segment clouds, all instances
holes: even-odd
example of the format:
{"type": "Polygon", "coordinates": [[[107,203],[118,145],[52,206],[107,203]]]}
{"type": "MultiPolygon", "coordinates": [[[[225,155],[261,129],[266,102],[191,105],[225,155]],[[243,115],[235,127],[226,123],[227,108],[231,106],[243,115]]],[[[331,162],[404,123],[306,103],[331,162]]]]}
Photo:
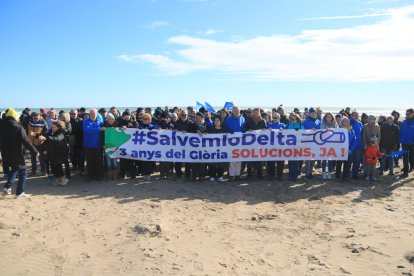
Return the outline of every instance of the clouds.
{"type": "Polygon", "coordinates": [[[154,21],[147,25],[148,28],[154,30],[152,29],[156,29],[169,26],[170,24],[169,22],[165,21],[154,21]]]}
{"type": "Polygon", "coordinates": [[[262,36],[240,41],[221,41],[185,35],[172,37],[167,40],[171,45],[183,47],[168,56],[150,53],[134,55],[120,55],[119,59],[126,62],[148,62],[166,74],[171,75],[182,75],[200,71],[210,71],[227,75],[236,75],[250,79],[275,81],[279,80],[298,81],[339,81],[354,82],[414,80],[414,6],[384,11],[389,15],[376,23],[364,25],[357,25],[351,28],[333,29],[305,30],[296,35],[284,35],[262,36]]]}

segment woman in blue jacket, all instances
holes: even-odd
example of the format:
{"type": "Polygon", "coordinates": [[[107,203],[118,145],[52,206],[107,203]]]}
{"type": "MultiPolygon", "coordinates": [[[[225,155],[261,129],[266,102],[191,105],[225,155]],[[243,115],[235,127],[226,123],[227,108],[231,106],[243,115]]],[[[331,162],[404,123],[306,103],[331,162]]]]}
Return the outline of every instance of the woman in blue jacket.
{"type": "Polygon", "coordinates": [[[345,117],[341,120],[341,128],[344,128],[348,130],[349,145],[348,150],[348,159],[345,161],[336,161],[336,177],[337,179],[342,178],[343,182],[349,179],[350,174],[350,170],[352,162],[352,153],[355,149],[357,145],[356,144],[357,140],[356,137],[355,132],[350,124],[349,118],[345,117]]]}

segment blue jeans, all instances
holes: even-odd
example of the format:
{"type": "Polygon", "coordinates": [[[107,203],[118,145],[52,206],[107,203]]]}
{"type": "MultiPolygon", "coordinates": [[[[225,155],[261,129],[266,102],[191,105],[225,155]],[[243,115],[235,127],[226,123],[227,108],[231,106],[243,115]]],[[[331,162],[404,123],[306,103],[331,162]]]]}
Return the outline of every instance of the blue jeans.
{"type": "Polygon", "coordinates": [[[352,175],[353,177],[358,176],[359,171],[360,167],[361,157],[361,149],[356,149],[352,151],[352,175]]]}
{"type": "Polygon", "coordinates": [[[21,169],[17,170],[13,169],[9,172],[7,181],[5,185],[6,190],[7,189],[12,188],[14,182],[18,174],[18,182],[17,186],[16,195],[19,195],[25,191],[26,181],[27,172],[26,168],[23,169],[21,169]]]}
{"type": "MultiPolygon", "coordinates": [[[[46,168],[45,157],[43,153],[43,150],[39,147],[41,146],[34,146],[37,150],[39,153],[39,159],[41,170],[41,172],[46,172],[46,168]]],[[[37,168],[37,163],[36,154],[31,153],[31,160],[32,168],[32,172],[36,172],[37,168]]]]}
{"type": "Polygon", "coordinates": [[[292,180],[296,181],[300,173],[299,165],[299,161],[288,161],[289,174],[289,178],[292,180]]]}
{"type": "Polygon", "coordinates": [[[332,165],[333,161],[329,161],[323,160],[322,163],[322,172],[326,172],[326,167],[328,167],[328,172],[332,172],[333,168],[333,163],[332,165]]]}
{"type": "MultiPolygon", "coordinates": [[[[386,156],[388,157],[383,157],[381,160],[381,171],[383,172],[385,168],[386,163],[388,160],[388,166],[390,175],[391,174],[393,174],[394,161],[392,156],[386,156]]],[[[393,153],[394,151],[394,149],[388,149],[382,148],[381,151],[384,155],[389,155],[393,153]]]]}
{"type": "Polygon", "coordinates": [[[315,162],[314,160],[309,160],[305,161],[305,175],[308,177],[312,176],[312,173],[315,162]]]}
{"type": "Polygon", "coordinates": [[[117,159],[115,158],[111,158],[105,153],[106,167],[107,171],[110,171],[117,170],[118,165],[117,163],[117,159]]]}

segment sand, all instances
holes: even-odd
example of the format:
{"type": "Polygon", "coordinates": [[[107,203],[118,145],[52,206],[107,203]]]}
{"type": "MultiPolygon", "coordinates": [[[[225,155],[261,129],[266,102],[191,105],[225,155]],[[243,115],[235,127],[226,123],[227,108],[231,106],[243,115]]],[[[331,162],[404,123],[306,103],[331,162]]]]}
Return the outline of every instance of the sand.
{"type": "Polygon", "coordinates": [[[143,179],[86,183],[80,176],[74,176],[67,187],[51,186],[47,179],[41,177],[29,179],[27,189],[30,197],[16,199],[12,196],[0,197],[0,275],[246,275],[414,275],[414,265],[410,261],[414,253],[414,214],[413,210],[414,182],[412,174],[410,178],[399,181],[386,176],[376,183],[355,180],[347,183],[317,179],[310,183],[302,182],[245,180],[235,183],[193,183],[182,180],[178,181],[152,179],[144,183],[143,179]]]}

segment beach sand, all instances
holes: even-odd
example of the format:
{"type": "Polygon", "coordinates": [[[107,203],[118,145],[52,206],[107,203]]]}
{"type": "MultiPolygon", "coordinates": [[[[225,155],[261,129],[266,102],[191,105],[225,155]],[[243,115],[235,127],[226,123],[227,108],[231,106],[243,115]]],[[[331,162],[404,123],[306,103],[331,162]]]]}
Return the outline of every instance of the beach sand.
{"type": "Polygon", "coordinates": [[[177,181],[153,180],[145,182],[140,179],[108,182],[96,182],[86,183],[80,176],[74,176],[67,187],[53,186],[44,178],[29,179],[27,189],[30,197],[16,199],[12,196],[0,197],[0,275],[220,275],[414,275],[414,265],[409,262],[410,252],[414,252],[414,214],[413,209],[414,181],[412,177],[400,181],[384,176],[376,184],[360,180],[347,182],[324,181],[317,177],[312,183],[280,181],[259,181],[253,180],[229,183],[193,183],[182,180],[177,181]]]}

